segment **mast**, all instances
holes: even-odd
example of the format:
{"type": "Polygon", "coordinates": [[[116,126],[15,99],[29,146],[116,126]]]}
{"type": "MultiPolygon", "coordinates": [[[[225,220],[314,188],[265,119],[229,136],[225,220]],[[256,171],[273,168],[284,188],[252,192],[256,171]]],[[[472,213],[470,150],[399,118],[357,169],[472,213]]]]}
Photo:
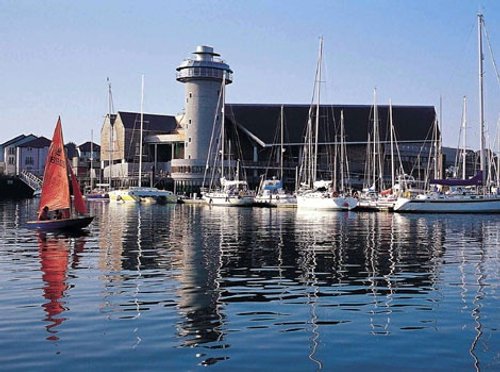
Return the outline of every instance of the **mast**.
{"type": "Polygon", "coordinates": [[[111,84],[109,80],[109,78],[107,78],[108,86],[108,117],[110,126],[109,132],[110,130],[109,137],[109,165],[108,186],[111,191],[112,173],[113,150],[113,131],[111,115],[112,107],[112,101],[111,84]]]}
{"type": "Polygon", "coordinates": [[[466,156],[467,152],[466,151],[466,123],[467,109],[466,105],[467,103],[467,99],[465,95],[463,98],[463,120],[462,124],[463,136],[463,144],[462,161],[462,165],[463,169],[462,170],[462,179],[466,179],[466,156]]]}
{"type": "Polygon", "coordinates": [[[90,153],[90,191],[93,190],[94,177],[93,172],[94,171],[93,168],[93,131],[91,128],[91,134],[90,153]]]}
{"type": "Polygon", "coordinates": [[[393,117],[392,104],[392,100],[389,100],[389,104],[390,126],[390,141],[391,163],[391,185],[392,193],[394,193],[395,178],[394,153],[394,134],[393,117]]]}
{"type": "Polygon", "coordinates": [[[345,192],[344,181],[344,162],[345,158],[344,149],[344,113],[342,109],[341,111],[341,118],[340,139],[340,190],[341,192],[345,192]]]}
{"type": "Polygon", "coordinates": [[[221,142],[222,140],[221,147],[221,179],[225,178],[224,177],[224,166],[225,138],[225,87],[226,73],[224,70],[223,76],[223,80],[221,88],[221,142]]]}
{"type": "Polygon", "coordinates": [[[373,184],[375,187],[377,176],[376,178],[377,168],[379,164],[377,160],[377,152],[379,144],[378,125],[378,112],[376,98],[376,87],[374,90],[374,111],[373,134],[373,170],[372,168],[373,176],[373,184]]]}
{"type": "Polygon", "coordinates": [[[284,155],[284,108],[282,104],[281,106],[280,121],[280,179],[283,183],[283,175],[284,155]]]}
{"type": "Polygon", "coordinates": [[[483,60],[484,60],[482,44],[482,28],[484,20],[482,14],[477,14],[478,24],[478,52],[479,86],[479,114],[480,136],[480,168],[482,175],[483,184],[484,186],[485,174],[484,175],[485,167],[485,160],[484,147],[485,143],[484,130],[484,105],[483,82],[483,77],[484,73],[483,68],[483,60]]]}
{"type": "Polygon", "coordinates": [[[139,155],[139,169],[138,186],[141,187],[142,185],[142,161],[143,139],[143,112],[144,90],[144,75],[142,75],[141,88],[141,104],[140,125],[140,134],[139,155]]]}
{"type": "Polygon", "coordinates": [[[324,38],[320,37],[320,43],[318,59],[316,82],[317,101],[316,106],[315,128],[315,132],[314,136],[315,138],[313,158],[313,183],[317,178],[318,151],[319,124],[320,114],[320,95],[321,89],[320,89],[322,69],[322,63],[323,43],[323,39],[324,38]]]}
{"type": "Polygon", "coordinates": [[[497,121],[497,129],[496,127],[497,135],[497,160],[496,175],[497,189],[500,188],[500,115],[497,121]]]}

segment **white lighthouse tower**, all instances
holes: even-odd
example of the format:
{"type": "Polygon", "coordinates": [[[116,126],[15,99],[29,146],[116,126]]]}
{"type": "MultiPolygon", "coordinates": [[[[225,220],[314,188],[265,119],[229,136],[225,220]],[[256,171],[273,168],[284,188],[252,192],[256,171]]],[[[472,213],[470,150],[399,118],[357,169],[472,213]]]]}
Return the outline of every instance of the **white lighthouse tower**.
{"type": "Polygon", "coordinates": [[[232,83],[232,69],[221,59],[219,54],[215,53],[212,47],[206,46],[198,46],[192,58],[187,59],[178,66],[176,80],[185,84],[185,107],[184,114],[180,123],[184,131],[184,158],[172,160],[172,176],[175,180],[177,185],[183,188],[194,189],[201,186],[210,144],[210,139],[215,116],[220,114],[220,108],[218,104],[222,81],[225,75],[225,85],[232,83]]]}

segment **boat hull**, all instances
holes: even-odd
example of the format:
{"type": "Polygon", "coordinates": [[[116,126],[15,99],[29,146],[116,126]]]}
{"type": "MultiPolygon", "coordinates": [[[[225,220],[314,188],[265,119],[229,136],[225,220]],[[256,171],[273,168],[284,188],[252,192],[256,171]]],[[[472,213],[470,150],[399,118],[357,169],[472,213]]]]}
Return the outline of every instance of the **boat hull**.
{"type": "Polygon", "coordinates": [[[292,195],[286,194],[274,194],[270,195],[259,195],[255,197],[255,203],[257,206],[266,207],[293,208],[297,207],[297,202],[296,198],[292,195]]]}
{"type": "Polygon", "coordinates": [[[84,228],[88,226],[93,221],[94,217],[93,216],[81,217],[65,219],[60,219],[36,221],[27,221],[27,227],[31,229],[35,229],[45,231],[64,231],[79,230],[84,228]]]}
{"type": "Polygon", "coordinates": [[[301,195],[297,195],[297,208],[304,209],[327,210],[351,210],[357,207],[358,202],[356,198],[347,196],[348,197],[340,196],[335,197],[333,196],[327,196],[323,193],[318,193],[314,192],[301,195]]]}
{"type": "Polygon", "coordinates": [[[254,203],[254,195],[229,195],[225,193],[207,193],[203,195],[203,199],[208,205],[213,206],[252,206],[254,203]]]}
{"type": "Polygon", "coordinates": [[[0,175],[0,200],[18,200],[33,197],[34,190],[31,188],[18,177],[16,176],[10,176],[0,175]]]}
{"type": "Polygon", "coordinates": [[[449,197],[445,196],[439,197],[429,197],[425,196],[412,199],[403,198],[399,198],[394,207],[394,212],[405,213],[500,213],[500,196],[494,195],[490,196],[486,195],[472,195],[468,196],[455,196],[449,197]]]}
{"type": "Polygon", "coordinates": [[[140,199],[133,195],[127,190],[113,190],[108,193],[109,199],[110,202],[125,203],[136,203],[140,202],[140,199]]]}
{"type": "Polygon", "coordinates": [[[140,202],[152,204],[153,203],[163,204],[174,203],[172,204],[178,203],[178,198],[173,192],[165,190],[160,190],[156,188],[146,187],[133,187],[129,189],[129,193],[134,197],[138,198],[140,202]]]}

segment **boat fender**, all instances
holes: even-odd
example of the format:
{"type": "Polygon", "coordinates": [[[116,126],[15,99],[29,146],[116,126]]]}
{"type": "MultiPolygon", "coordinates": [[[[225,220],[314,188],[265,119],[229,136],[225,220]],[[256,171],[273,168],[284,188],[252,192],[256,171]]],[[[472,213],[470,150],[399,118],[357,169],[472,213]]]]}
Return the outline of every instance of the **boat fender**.
{"type": "Polygon", "coordinates": [[[280,199],[278,194],[276,197],[276,200],[279,200],[280,199]]]}
{"type": "Polygon", "coordinates": [[[209,199],[209,204],[212,204],[213,202],[212,198],[209,199]]]}

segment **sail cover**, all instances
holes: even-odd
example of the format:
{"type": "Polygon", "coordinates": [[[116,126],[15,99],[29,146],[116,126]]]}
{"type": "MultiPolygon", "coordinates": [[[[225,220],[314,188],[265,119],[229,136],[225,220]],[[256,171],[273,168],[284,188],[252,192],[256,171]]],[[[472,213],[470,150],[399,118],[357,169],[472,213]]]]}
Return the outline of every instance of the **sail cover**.
{"type": "Polygon", "coordinates": [[[474,177],[467,179],[432,179],[429,184],[434,184],[450,186],[478,186],[482,185],[482,171],[478,171],[478,173],[474,177]]]}
{"type": "Polygon", "coordinates": [[[66,154],[64,148],[64,144],[60,117],[59,118],[53,136],[52,142],[49,148],[44,172],[41,196],[39,207],[39,213],[46,205],[50,210],[65,209],[70,208],[70,196],[66,154]]]}

